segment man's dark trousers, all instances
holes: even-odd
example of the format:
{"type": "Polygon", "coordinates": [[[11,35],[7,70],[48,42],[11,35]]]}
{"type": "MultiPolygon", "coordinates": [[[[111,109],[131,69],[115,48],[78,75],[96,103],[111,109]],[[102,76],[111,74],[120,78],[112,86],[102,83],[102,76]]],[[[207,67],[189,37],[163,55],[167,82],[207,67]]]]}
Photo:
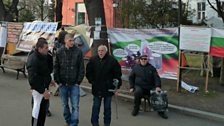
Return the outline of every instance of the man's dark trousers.
{"type": "Polygon", "coordinates": [[[32,117],[32,126],[44,126],[46,117],[46,112],[47,104],[47,100],[46,100],[43,98],[41,102],[40,107],[38,118],[39,119],[36,119],[32,117]]]}

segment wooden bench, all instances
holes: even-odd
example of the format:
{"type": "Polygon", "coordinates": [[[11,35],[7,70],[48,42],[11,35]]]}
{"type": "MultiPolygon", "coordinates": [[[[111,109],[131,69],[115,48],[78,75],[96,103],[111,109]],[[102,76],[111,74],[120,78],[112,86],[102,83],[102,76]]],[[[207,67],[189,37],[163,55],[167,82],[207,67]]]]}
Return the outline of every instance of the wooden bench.
{"type": "Polygon", "coordinates": [[[20,58],[22,57],[7,55],[3,55],[1,59],[1,62],[0,67],[2,68],[3,72],[4,73],[5,73],[5,69],[3,68],[7,68],[10,69],[15,70],[17,71],[17,75],[16,79],[20,78],[19,77],[19,72],[22,72],[25,78],[26,76],[27,78],[25,71],[25,66],[26,62],[24,61],[24,57],[20,58]]]}

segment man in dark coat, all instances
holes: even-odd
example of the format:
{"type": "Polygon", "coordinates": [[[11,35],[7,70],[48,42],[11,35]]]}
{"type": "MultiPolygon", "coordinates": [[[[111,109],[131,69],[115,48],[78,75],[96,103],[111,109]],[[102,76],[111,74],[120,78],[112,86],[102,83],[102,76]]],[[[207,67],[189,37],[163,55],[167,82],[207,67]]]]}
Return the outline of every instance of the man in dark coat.
{"type": "Polygon", "coordinates": [[[121,85],[121,68],[118,62],[112,56],[108,55],[107,47],[104,45],[100,45],[98,48],[98,55],[91,58],[88,63],[87,65],[86,72],[86,76],[88,80],[92,85],[93,102],[92,111],[91,122],[93,126],[99,126],[99,117],[101,102],[103,98],[104,100],[104,126],[110,126],[111,120],[111,105],[112,95],[115,93],[110,91],[111,90],[118,89],[121,85]]]}
{"type": "Polygon", "coordinates": [[[64,118],[66,122],[66,126],[78,126],[79,120],[79,109],[80,93],[80,89],[79,85],[80,85],[84,77],[85,73],[84,65],[84,61],[82,52],[79,48],[74,45],[74,35],[69,33],[67,33],[64,39],[65,45],[62,46],[56,53],[56,58],[54,68],[54,78],[56,83],[59,84],[59,91],[62,101],[63,107],[64,113],[63,111],[64,118]],[[70,100],[72,109],[70,110],[69,104],[69,100],[70,100]]]}
{"type": "MultiPolygon", "coordinates": [[[[51,74],[53,71],[53,57],[51,51],[49,50],[47,55],[48,69],[51,74]]],[[[50,99],[46,99],[46,105],[47,103],[46,107],[47,105],[46,110],[46,115],[49,117],[52,115],[49,109],[50,105],[50,99]]],[[[33,48],[29,54],[29,56],[33,53],[35,52],[35,46],[33,46],[33,48]]],[[[54,85],[56,85],[53,83],[55,83],[52,79],[51,84],[54,85]]],[[[33,104],[33,98],[32,100],[32,106],[33,104]]]]}
{"type": "Polygon", "coordinates": [[[28,79],[29,83],[31,87],[33,100],[32,120],[32,126],[44,126],[46,115],[47,102],[50,96],[48,89],[51,81],[50,71],[48,65],[48,61],[47,57],[48,51],[48,44],[45,38],[39,38],[37,43],[35,47],[35,50],[31,53],[30,54],[27,61],[28,79]]]}
{"type": "MultiPolygon", "coordinates": [[[[145,95],[150,95],[150,90],[155,89],[157,90],[155,91],[161,91],[161,81],[156,69],[152,65],[148,63],[148,59],[147,55],[143,55],[141,56],[140,57],[140,64],[136,64],[133,68],[130,74],[129,78],[130,88],[130,92],[134,92],[134,108],[132,112],[132,115],[135,116],[139,113],[139,109],[141,101],[141,98],[145,95]]],[[[161,117],[166,119],[168,118],[166,114],[163,112],[158,112],[158,113],[161,117]]]]}

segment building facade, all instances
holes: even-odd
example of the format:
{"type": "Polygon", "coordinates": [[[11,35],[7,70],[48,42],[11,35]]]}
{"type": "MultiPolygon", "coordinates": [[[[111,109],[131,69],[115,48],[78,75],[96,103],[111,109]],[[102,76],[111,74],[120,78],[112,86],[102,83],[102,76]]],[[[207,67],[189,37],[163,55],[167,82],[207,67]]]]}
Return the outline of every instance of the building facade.
{"type": "MultiPolygon", "coordinates": [[[[71,26],[82,24],[87,24],[88,26],[88,18],[84,2],[84,0],[63,0],[62,15],[63,15],[62,24],[63,25],[73,25],[71,26]]],[[[115,12],[116,12],[116,10],[119,5],[113,3],[120,1],[118,0],[104,0],[104,6],[105,14],[106,24],[108,28],[112,28],[115,27],[116,23],[118,19],[118,18],[116,19],[117,16],[115,12]]]]}
{"type": "MultiPolygon", "coordinates": [[[[189,6],[188,10],[189,10],[194,14],[192,15],[191,15],[190,19],[191,19],[193,23],[197,24],[203,22],[205,22],[208,26],[220,28],[224,28],[224,25],[222,19],[219,17],[217,12],[213,9],[212,9],[207,1],[208,0],[189,0],[189,6]]],[[[212,4],[213,2],[214,7],[216,7],[215,0],[210,0],[211,2],[212,4]]],[[[224,0],[220,0],[222,5],[224,5],[224,0]]]]}

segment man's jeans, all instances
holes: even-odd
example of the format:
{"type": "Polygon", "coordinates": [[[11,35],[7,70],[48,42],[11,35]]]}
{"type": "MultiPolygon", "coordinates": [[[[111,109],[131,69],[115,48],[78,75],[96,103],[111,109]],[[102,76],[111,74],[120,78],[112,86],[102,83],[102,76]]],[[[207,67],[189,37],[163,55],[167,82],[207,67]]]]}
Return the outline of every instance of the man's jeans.
{"type": "Polygon", "coordinates": [[[104,100],[104,124],[109,126],[111,122],[111,104],[112,96],[101,97],[99,96],[94,96],[93,99],[92,113],[91,120],[92,125],[94,126],[97,125],[95,126],[99,125],[99,117],[101,102],[103,98],[104,100]]]}
{"type": "Polygon", "coordinates": [[[134,109],[137,111],[139,111],[139,108],[141,103],[141,99],[144,95],[148,95],[150,98],[150,89],[147,90],[142,88],[139,86],[135,86],[134,97],[134,109]]]}
{"type": "Polygon", "coordinates": [[[79,106],[80,94],[80,90],[79,86],[75,85],[69,86],[63,85],[62,84],[59,88],[60,95],[63,103],[63,107],[64,113],[63,113],[65,121],[67,121],[65,122],[71,126],[78,126],[79,120],[79,106]],[[69,99],[70,98],[71,105],[72,109],[70,110],[72,110],[70,113],[69,102],[68,104],[69,99]]]}

